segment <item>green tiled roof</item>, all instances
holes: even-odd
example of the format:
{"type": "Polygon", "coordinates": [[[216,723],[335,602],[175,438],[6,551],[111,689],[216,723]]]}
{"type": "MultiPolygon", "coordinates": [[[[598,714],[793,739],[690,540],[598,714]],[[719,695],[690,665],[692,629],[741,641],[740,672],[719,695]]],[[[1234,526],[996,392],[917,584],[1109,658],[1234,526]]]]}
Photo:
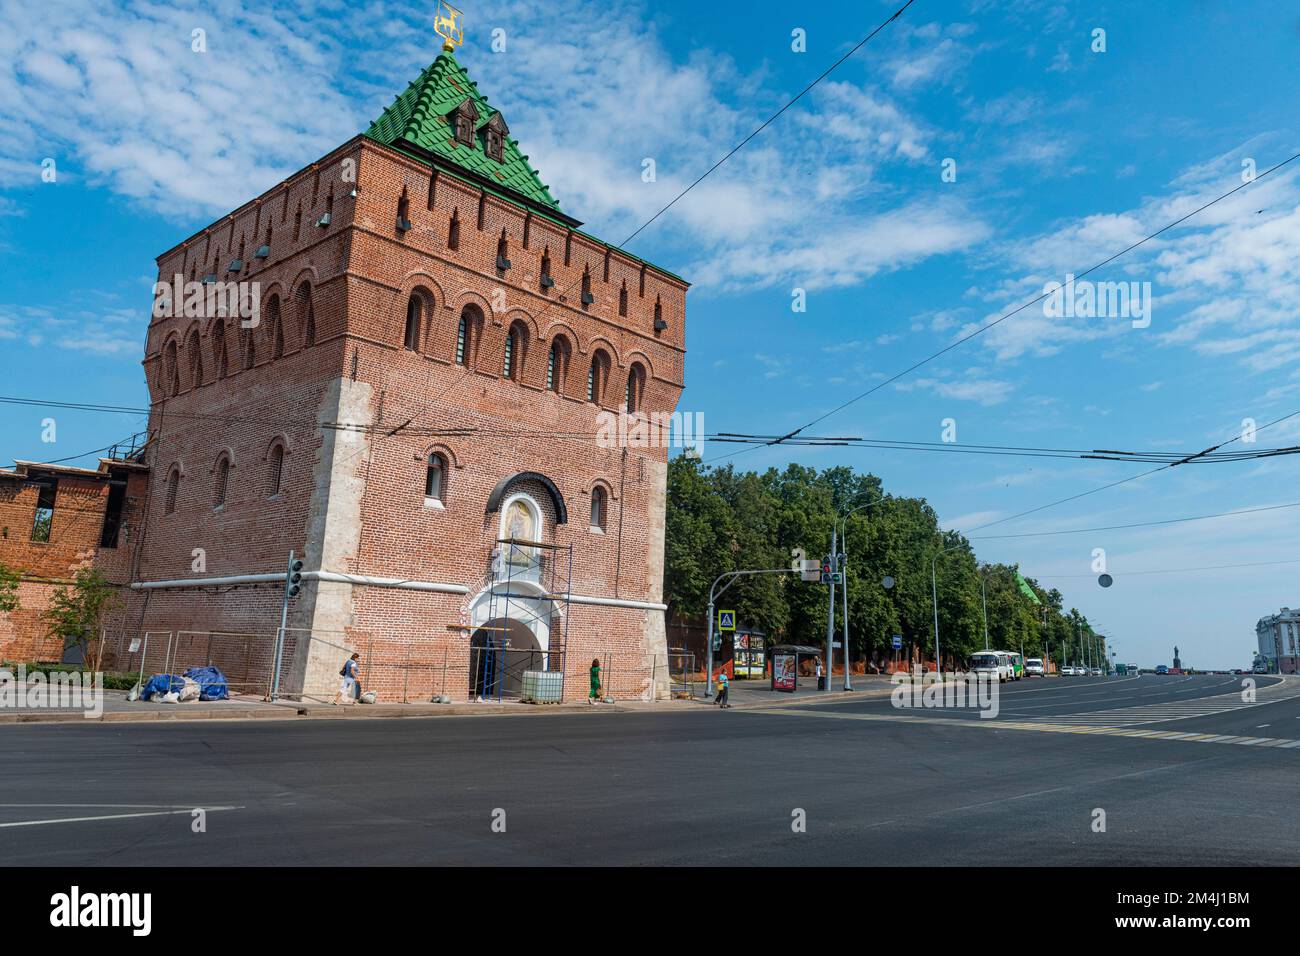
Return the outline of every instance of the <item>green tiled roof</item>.
{"type": "Polygon", "coordinates": [[[496,111],[452,54],[444,51],[371,125],[364,135],[398,149],[406,145],[415,147],[529,200],[543,208],[559,212],[559,205],[520,149],[517,141],[506,136],[502,163],[487,156],[483,128],[496,111]],[[470,147],[455,141],[453,111],[468,98],[472,102],[478,114],[474,147],[470,147]]]}

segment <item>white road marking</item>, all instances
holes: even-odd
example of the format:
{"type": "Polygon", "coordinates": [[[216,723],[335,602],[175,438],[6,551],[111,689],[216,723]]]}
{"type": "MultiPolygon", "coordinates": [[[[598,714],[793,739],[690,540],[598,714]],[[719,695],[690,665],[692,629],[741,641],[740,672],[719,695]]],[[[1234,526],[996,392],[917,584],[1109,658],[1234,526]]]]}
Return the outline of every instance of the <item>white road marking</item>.
{"type": "Polygon", "coordinates": [[[765,707],[749,711],[753,713],[873,721],[911,722],[935,725],[979,727],[996,730],[1021,730],[1060,733],[1136,737],[1155,740],[1173,740],[1285,749],[1300,748],[1300,740],[1154,729],[1132,729],[1135,725],[1159,723],[1229,712],[1244,708],[1294,700],[1300,696],[1300,690],[1294,682],[1284,680],[1262,689],[1255,702],[1245,703],[1237,692],[1173,703],[1053,717],[1028,716],[1021,720],[1007,719],[982,720],[897,713],[875,714],[828,712],[800,706],[793,702],[785,707],[765,707]],[[1267,693],[1277,690],[1277,697],[1267,693]]]}
{"type": "Polygon", "coordinates": [[[197,809],[201,809],[207,812],[215,812],[242,809],[244,807],[228,806],[198,807],[147,812],[36,820],[19,821],[0,823],[0,828],[7,828],[66,823],[89,822],[108,820],[163,816],[170,815],[191,814],[197,809]]]}

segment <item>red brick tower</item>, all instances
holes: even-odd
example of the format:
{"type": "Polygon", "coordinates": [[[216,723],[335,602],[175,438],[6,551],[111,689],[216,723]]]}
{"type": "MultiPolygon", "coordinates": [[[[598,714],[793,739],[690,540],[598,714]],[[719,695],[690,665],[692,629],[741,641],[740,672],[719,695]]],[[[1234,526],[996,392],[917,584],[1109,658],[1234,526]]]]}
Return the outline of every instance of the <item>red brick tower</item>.
{"type": "Polygon", "coordinates": [[[685,281],[588,235],[557,205],[496,111],[450,52],[443,52],[363,134],[158,258],[160,282],[243,283],[260,307],[255,320],[206,304],[153,320],[144,361],[152,396],[149,499],[129,613],[140,629],[199,633],[255,686],[269,666],[268,640],[279,628],[284,564],[291,548],[305,561],[303,591],[289,602],[282,692],[332,695],[340,663],[353,648],[362,654],[363,684],[388,699],[511,695],[525,670],[563,670],[567,698],[586,696],[586,669],[599,656],[615,696],[665,694],[667,683],[662,591],[667,442],[606,441],[610,418],[623,412],[642,427],[673,413],[683,385],[685,281]]]}

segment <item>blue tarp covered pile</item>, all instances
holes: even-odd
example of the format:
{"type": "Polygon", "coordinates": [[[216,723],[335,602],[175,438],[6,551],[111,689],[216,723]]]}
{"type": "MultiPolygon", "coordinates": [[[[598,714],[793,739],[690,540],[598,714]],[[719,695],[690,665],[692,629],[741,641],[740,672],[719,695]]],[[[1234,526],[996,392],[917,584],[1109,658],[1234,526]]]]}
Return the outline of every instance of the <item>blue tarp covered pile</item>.
{"type": "Polygon", "coordinates": [[[210,667],[192,668],[184,672],[184,677],[194,680],[200,687],[200,701],[229,700],[228,684],[226,677],[217,667],[210,667]]]}
{"type": "Polygon", "coordinates": [[[184,686],[184,678],[174,675],[157,674],[149,678],[143,686],[140,695],[140,699],[148,701],[155,695],[161,696],[171,692],[179,692],[184,686]]]}
{"type": "Polygon", "coordinates": [[[141,688],[140,699],[148,701],[156,695],[161,696],[174,692],[179,694],[185,686],[187,679],[199,685],[199,699],[206,701],[225,700],[229,699],[228,683],[224,674],[216,667],[200,667],[186,670],[182,676],[158,674],[150,677],[141,688]]]}

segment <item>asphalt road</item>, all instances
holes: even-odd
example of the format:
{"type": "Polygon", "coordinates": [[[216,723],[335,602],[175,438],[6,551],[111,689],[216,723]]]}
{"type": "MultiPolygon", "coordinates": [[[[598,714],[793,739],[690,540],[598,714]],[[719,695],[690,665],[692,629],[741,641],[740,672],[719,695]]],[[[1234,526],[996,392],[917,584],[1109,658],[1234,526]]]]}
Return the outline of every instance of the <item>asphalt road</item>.
{"type": "Polygon", "coordinates": [[[121,724],[17,724],[0,727],[0,825],[4,865],[633,864],[1076,865],[1300,864],[1300,820],[1293,810],[1300,751],[1281,744],[1300,737],[1300,682],[1260,679],[1258,702],[1240,706],[1240,678],[1145,676],[1134,680],[1077,678],[1026,681],[1004,687],[996,721],[945,711],[898,711],[881,699],[793,706],[777,700],[765,711],[697,707],[673,713],[582,713],[551,716],[121,724]],[[1193,733],[1193,740],[1101,735],[1092,726],[1193,733]],[[1221,735],[1267,736],[1273,743],[1255,746],[1212,740],[1221,735]],[[192,833],[190,810],[206,806],[206,833],[192,833]],[[797,810],[806,816],[806,832],[791,831],[797,810]],[[1093,832],[1097,809],[1105,812],[1106,832],[1093,832]],[[1044,724],[1039,731],[1007,727],[1044,724]]]}

